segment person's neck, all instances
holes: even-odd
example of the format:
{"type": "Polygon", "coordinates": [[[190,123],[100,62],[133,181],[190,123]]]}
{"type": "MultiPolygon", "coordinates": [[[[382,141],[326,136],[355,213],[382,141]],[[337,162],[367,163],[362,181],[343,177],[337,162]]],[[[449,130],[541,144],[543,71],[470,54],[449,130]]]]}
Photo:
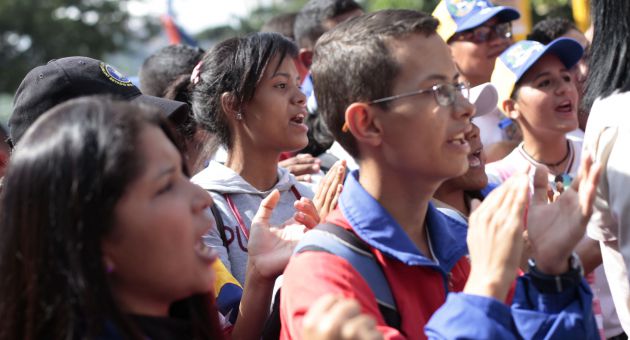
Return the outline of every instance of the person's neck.
{"type": "Polygon", "coordinates": [[[468,217],[470,213],[469,208],[466,202],[465,194],[463,190],[449,187],[447,183],[445,183],[438,188],[433,197],[438,200],[458,210],[458,211],[468,217]]]}
{"type": "Polygon", "coordinates": [[[366,191],[380,203],[392,216],[424,255],[431,259],[425,227],[425,220],[429,202],[439,183],[435,184],[428,183],[418,178],[420,176],[405,176],[390,169],[386,169],[373,160],[362,160],[359,182],[366,191]]]}
{"type": "Polygon", "coordinates": [[[551,164],[563,165],[561,164],[556,164],[562,161],[565,163],[569,151],[565,134],[543,135],[544,134],[535,135],[525,130],[523,132],[523,148],[528,155],[539,163],[548,165],[551,164]]]}
{"type": "Polygon", "coordinates": [[[278,167],[279,152],[271,152],[263,150],[246,150],[240,146],[234,146],[229,150],[227,160],[225,165],[237,173],[247,182],[255,188],[261,191],[265,191],[269,190],[275,186],[278,180],[277,166],[278,167]]]}
{"type": "Polygon", "coordinates": [[[169,314],[169,310],[171,302],[159,300],[154,297],[143,294],[147,291],[128,290],[117,287],[114,283],[113,288],[112,286],[115,299],[121,310],[128,314],[142,315],[156,317],[167,317],[169,314]]]}

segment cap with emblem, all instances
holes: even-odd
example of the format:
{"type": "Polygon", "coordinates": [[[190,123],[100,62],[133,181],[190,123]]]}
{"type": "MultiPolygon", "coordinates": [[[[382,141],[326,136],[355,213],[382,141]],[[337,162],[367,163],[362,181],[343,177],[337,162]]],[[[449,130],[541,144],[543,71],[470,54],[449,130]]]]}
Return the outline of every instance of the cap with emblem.
{"type": "Polygon", "coordinates": [[[489,0],[442,0],[436,7],[432,15],[441,22],[436,32],[442,37],[444,41],[448,41],[454,34],[474,28],[495,17],[501,22],[509,22],[517,19],[521,16],[515,8],[504,6],[494,6],[489,0]]]}
{"type": "Polygon", "coordinates": [[[524,40],[517,42],[505,51],[497,58],[491,78],[491,82],[497,89],[499,95],[498,102],[499,109],[503,110],[502,103],[506,100],[510,99],[516,85],[530,68],[544,55],[551,54],[557,56],[567,69],[571,68],[579,61],[583,54],[583,47],[576,41],[569,38],[560,38],[550,42],[547,46],[535,41],[524,40]]]}
{"type": "Polygon", "coordinates": [[[124,100],[141,102],[156,107],[165,115],[171,118],[177,115],[187,114],[188,109],[185,103],[151,96],[143,95],[137,87],[132,84],[130,80],[113,67],[99,60],[86,57],[77,56],[53,60],[44,65],[39,66],[31,70],[22,81],[15,95],[13,105],[13,111],[9,121],[9,139],[14,146],[31,124],[40,116],[54,106],[70,99],[90,95],[108,95],[124,100]]]}

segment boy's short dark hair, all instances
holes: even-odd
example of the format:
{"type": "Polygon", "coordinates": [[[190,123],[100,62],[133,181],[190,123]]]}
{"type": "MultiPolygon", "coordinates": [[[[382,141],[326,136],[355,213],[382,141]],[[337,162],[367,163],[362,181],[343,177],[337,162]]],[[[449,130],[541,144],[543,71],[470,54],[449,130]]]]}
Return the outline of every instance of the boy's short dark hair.
{"type": "Polygon", "coordinates": [[[400,71],[400,66],[391,54],[388,44],[392,39],[400,39],[415,33],[420,33],[428,36],[435,34],[438,23],[437,19],[426,13],[410,10],[383,10],[354,18],[339,25],[321,37],[315,48],[312,70],[315,91],[317,95],[319,113],[323,115],[325,122],[337,141],[354,157],[360,158],[355,139],[350,133],[341,131],[345,121],[345,110],[352,102],[365,102],[378,98],[390,96],[393,83],[400,71]]]}
{"type": "Polygon", "coordinates": [[[539,22],[533,27],[531,32],[527,36],[527,40],[532,40],[537,41],[543,44],[548,44],[552,41],[562,36],[572,29],[578,30],[574,23],[565,18],[557,17],[555,18],[547,18],[539,22]]]}
{"type": "Polygon", "coordinates": [[[183,74],[190,74],[196,65],[203,56],[204,50],[198,47],[193,47],[181,44],[165,46],[147,58],[143,63],[139,72],[140,88],[143,93],[149,95],[163,97],[168,86],[179,76],[183,74]]]}
{"type": "Polygon", "coordinates": [[[294,30],[294,26],[297,15],[297,12],[293,12],[289,13],[286,13],[274,16],[269,20],[261,27],[260,32],[274,32],[279,33],[288,38],[295,41],[294,30]]]}
{"type": "Polygon", "coordinates": [[[361,10],[362,8],[358,3],[353,0],[309,0],[298,13],[295,19],[294,28],[294,39],[299,48],[313,48],[320,36],[325,33],[327,29],[324,25],[325,21],[357,9],[361,10]]]}

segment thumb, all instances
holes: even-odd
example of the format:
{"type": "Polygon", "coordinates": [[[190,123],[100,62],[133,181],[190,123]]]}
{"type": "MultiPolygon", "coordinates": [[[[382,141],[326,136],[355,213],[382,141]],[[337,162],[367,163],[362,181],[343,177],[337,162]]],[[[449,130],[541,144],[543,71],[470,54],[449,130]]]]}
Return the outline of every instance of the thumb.
{"type": "Polygon", "coordinates": [[[262,201],[257,212],[252,220],[252,224],[258,224],[269,225],[272,213],[276,206],[279,200],[280,196],[279,192],[276,188],[266,197],[262,201]]]}
{"type": "Polygon", "coordinates": [[[470,209],[471,213],[477,209],[481,204],[481,200],[477,199],[472,199],[470,203],[470,209]]]}
{"type": "Polygon", "coordinates": [[[548,203],[548,186],[549,188],[548,179],[548,171],[546,167],[537,165],[530,170],[530,176],[534,175],[533,176],[533,190],[532,203],[548,203]]]}

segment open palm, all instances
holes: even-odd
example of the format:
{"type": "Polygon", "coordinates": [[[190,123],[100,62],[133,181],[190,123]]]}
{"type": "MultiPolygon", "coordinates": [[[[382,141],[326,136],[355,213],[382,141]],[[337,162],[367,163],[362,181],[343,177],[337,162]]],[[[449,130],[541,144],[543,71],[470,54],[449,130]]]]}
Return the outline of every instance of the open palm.
{"type": "Polygon", "coordinates": [[[592,158],[588,154],[582,161],[578,175],[569,188],[553,203],[547,204],[547,170],[542,167],[536,168],[534,179],[534,192],[529,209],[527,222],[528,230],[528,239],[532,247],[533,255],[540,269],[550,274],[559,274],[566,266],[567,260],[577,243],[582,239],[589,219],[592,213],[592,205],[595,197],[596,189],[599,179],[600,167],[593,164],[592,158]]]}

